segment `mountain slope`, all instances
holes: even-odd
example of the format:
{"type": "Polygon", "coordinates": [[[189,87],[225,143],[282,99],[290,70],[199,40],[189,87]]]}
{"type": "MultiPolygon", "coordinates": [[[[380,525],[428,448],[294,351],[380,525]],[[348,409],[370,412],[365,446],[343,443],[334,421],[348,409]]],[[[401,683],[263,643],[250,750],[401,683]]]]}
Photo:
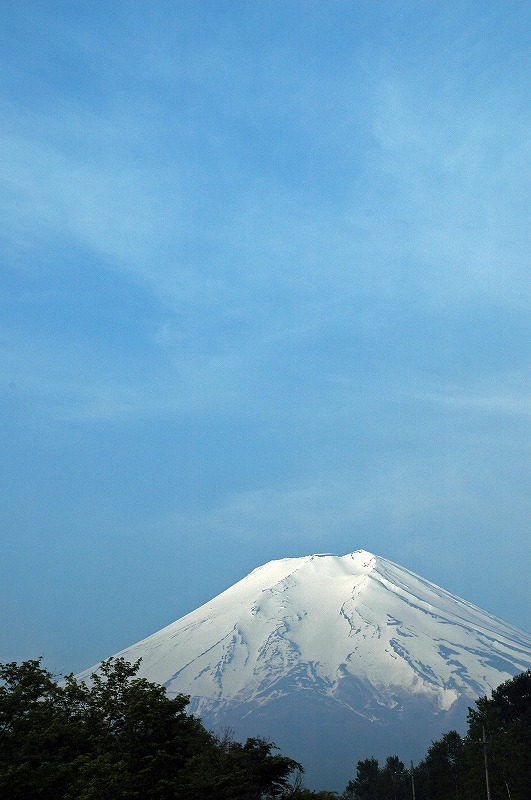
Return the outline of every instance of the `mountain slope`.
{"type": "Polygon", "coordinates": [[[531,636],[391,562],[361,550],[341,557],[327,554],[274,561],[262,566],[205,605],[119,654],[130,661],[142,659],[140,675],[165,685],[169,693],[185,693],[191,696],[190,709],[214,727],[232,726],[238,735],[269,735],[288,754],[310,765],[312,783],[340,788],[355,771],[356,760],[373,754],[381,757],[396,752],[407,760],[421,756],[433,737],[464,722],[466,706],[513,675],[531,666],[531,636]]]}

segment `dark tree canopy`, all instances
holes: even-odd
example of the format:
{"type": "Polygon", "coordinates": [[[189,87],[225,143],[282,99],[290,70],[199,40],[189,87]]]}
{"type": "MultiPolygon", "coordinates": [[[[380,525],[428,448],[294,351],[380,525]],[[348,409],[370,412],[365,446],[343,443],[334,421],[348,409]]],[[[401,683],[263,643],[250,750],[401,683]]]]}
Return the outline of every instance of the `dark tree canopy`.
{"type": "MultiPolygon", "coordinates": [[[[229,733],[220,738],[207,731],[200,720],[187,713],[188,697],[181,695],[169,699],[164,688],[137,677],[139,665],[118,658],[104,662],[89,684],[77,682],[72,675],[59,682],[37,660],[0,665],[0,797],[9,800],[224,800],[332,800],[337,794],[325,791],[318,792],[302,787],[302,765],[278,752],[273,743],[256,737],[241,743],[233,740],[229,733]]],[[[397,756],[389,756],[382,766],[374,757],[358,762],[356,777],[349,782],[342,796],[345,800],[411,800],[414,779],[416,800],[485,800],[484,731],[485,735],[492,800],[528,800],[531,796],[531,670],[502,683],[489,697],[478,698],[475,709],[469,709],[467,736],[451,731],[429,746],[426,756],[411,773],[397,756]]]]}
{"type": "Polygon", "coordinates": [[[416,800],[486,800],[486,784],[483,736],[485,732],[491,800],[529,800],[531,796],[531,672],[529,670],[505,682],[492,692],[491,698],[482,697],[477,700],[475,709],[469,709],[467,735],[462,737],[455,731],[450,731],[428,748],[427,755],[411,773],[396,756],[389,757],[382,768],[374,757],[358,762],[356,778],[349,782],[343,794],[344,800],[403,800],[411,798],[414,779],[416,800]]]}
{"type": "Polygon", "coordinates": [[[385,800],[409,800],[410,794],[411,776],[402,761],[396,756],[391,756],[386,759],[385,765],[381,768],[376,758],[370,758],[358,762],[356,778],[349,782],[343,794],[344,800],[385,800]]]}
{"type": "Polygon", "coordinates": [[[478,793],[480,785],[484,787],[482,737],[485,730],[491,789],[491,797],[515,800],[528,800],[531,796],[531,669],[503,683],[492,692],[491,698],[483,697],[477,700],[475,709],[469,709],[468,722],[468,732],[465,742],[465,764],[466,774],[464,800],[474,800],[478,793]]]}
{"type": "Polygon", "coordinates": [[[290,791],[290,776],[303,768],[294,761],[278,753],[272,743],[256,738],[242,744],[228,740],[221,741],[205,729],[200,720],[186,713],[188,697],[168,698],[164,688],[137,677],[138,664],[132,665],[122,659],[111,659],[102,665],[99,673],[92,676],[91,685],[79,683],[70,675],[60,684],[36,660],[0,665],[0,797],[13,800],[168,800],[263,800],[287,796],[290,791]]]}

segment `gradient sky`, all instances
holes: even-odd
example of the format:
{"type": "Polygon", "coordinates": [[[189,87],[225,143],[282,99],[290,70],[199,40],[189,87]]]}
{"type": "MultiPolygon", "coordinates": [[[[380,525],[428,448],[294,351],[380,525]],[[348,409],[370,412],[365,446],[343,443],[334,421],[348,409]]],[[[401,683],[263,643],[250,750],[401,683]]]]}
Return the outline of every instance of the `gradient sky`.
{"type": "Polygon", "coordinates": [[[79,671],[184,615],[268,560],[317,552],[345,553],[362,548],[389,558],[527,630],[531,629],[529,587],[529,419],[528,144],[529,2],[396,0],[216,0],[65,2],[3,0],[0,13],[1,483],[0,662],[38,657],[53,671],[79,671]]]}

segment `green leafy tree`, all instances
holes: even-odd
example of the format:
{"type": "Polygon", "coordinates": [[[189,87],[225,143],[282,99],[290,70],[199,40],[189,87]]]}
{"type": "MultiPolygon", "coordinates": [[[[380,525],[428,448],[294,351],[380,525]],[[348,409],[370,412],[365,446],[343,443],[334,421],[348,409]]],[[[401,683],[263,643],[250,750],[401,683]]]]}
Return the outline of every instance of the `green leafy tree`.
{"type": "Polygon", "coordinates": [[[404,763],[396,756],[391,756],[386,759],[386,763],[380,772],[380,776],[379,780],[383,798],[389,798],[389,800],[402,800],[409,799],[410,791],[410,774],[406,769],[404,763]]]}
{"type": "Polygon", "coordinates": [[[216,784],[217,797],[227,800],[262,800],[262,798],[281,798],[289,791],[289,778],[296,770],[302,770],[302,766],[295,761],[278,753],[275,744],[260,738],[250,738],[243,744],[234,741],[228,745],[223,755],[223,764],[219,779],[216,784]]]}
{"type": "MultiPolygon", "coordinates": [[[[427,754],[414,771],[416,800],[485,800],[486,790],[483,733],[485,731],[491,800],[529,800],[531,796],[531,669],[503,683],[493,691],[490,698],[485,696],[476,700],[476,709],[469,709],[467,735],[463,738],[453,729],[429,747],[427,754]]],[[[374,757],[358,762],[356,778],[349,782],[342,796],[343,800],[408,800],[412,795],[411,774],[396,756],[388,757],[382,769],[374,757]]]]}
{"type": "Polygon", "coordinates": [[[410,774],[400,759],[396,756],[391,756],[386,759],[385,765],[381,768],[376,758],[370,758],[358,762],[356,779],[349,782],[342,796],[345,800],[393,800],[409,800],[411,781],[410,774]]]}
{"type": "Polygon", "coordinates": [[[111,659],[103,663],[89,684],[79,683],[70,674],[61,684],[36,661],[0,665],[0,797],[13,800],[192,800],[271,800],[285,796],[289,790],[289,775],[303,768],[295,761],[278,753],[274,744],[260,739],[249,739],[243,744],[226,739],[221,741],[205,730],[200,720],[186,713],[188,698],[181,695],[169,699],[164,688],[137,677],[139,664],[130,664],[122,659],[111,659]]]}
{"type": "Polygon", "coordinates": [[[52,800],[65,794],[72,779],[72,762],[86,750],[85,737],[80,718],[80,709],[77,705],[71,709],[64,703],[63,691],[49,672],[41,668],[39,660],[29,660],[20,665],[13,662],[0,666],[0,779],[0,796],[16,800],[26,800],[30,797],[45,800],[52,800]]]}
{"type": "Polygon", "coordinates": [[[203,748],[214,748],[213,739],[205,730],[199,720],[186,714],[188,698],[182,695],[170,699],[162,686],[135,677],[140,663],[131,664],[122,659],[104,661],[98,673],[92,676],[92,685],[88,687],[70,680],[67,686],[67,694],[81,694],[85,712],[84,719],[90,741],[89,757],[78,766],[80,800],[103,800],[118,797],[145,798],[149,800],[164,800],[176,797],[177,788],[186,783],[186,774],[193,755],[203,748]]]}
{"type": "Polygon", "coordinates": [[[459,733],[454,730],[444,735],[441,740],[435,741],[428,749],[426,757],[418,766],[415,771],[415,780],[419,795],[434,800],[458,800],[462,796],[464,776],[464,742],[459,733]]]}
{"type": "Polygon", "coordinates": [[[493,691],[490,699],[484,696],[476,700],[476,709],[469,709],[468,720],[468,736],[481,738],[482,727],[488,728],[491,734],[502,734],[511,729],[514,724],[520,723],[531,729],[531,670],[528,670],[504,682],[493,691]]]}
{"type": "Polygon", "coordinates": [[[477,700],[475,709],[469,709],[468,722],[468,733],[465,741],[466,779],[464,800],[473,800],[485,792],[485,775],[482,739],[485,731],[491,793],[493,799],[511,797],[511,800],[528,800],[531,795],[531,669],[503,683],[492,692],[491,698],[482,697],[477,700]]]}
{"type": "Polygon", "coordinates": [[[380,784],[380,772],[378,760],[374,758],[368,758],[358,762],[357,767],[356,778],[348,783],[343,796],[346,800],[352,800],[353,796],[357,800],[379,800],[380,784]]]}

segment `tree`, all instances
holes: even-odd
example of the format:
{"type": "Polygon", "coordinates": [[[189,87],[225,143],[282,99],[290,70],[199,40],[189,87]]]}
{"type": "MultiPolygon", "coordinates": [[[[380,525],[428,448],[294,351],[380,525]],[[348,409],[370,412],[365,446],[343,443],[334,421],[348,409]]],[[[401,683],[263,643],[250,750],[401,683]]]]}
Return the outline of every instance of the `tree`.
{"type": "Polygon", "coordinates": [[[469,709],[468,718],[468,736],[481,738],[482,727],[488,728],[491,734],[497,734],[506,732],[516,723],[520,723],[529,728],[531,727],[531,670],[528,670],[500,684],[493,692],[490,699],[484,696],[476,700],[476,709],[469,709]]]}
{"type": "Polygon", "coordinates": [[[386,759],[385,765],[380,772],[380,784],[382,791],[382,796],[391,800],[402,800],[409,799],[410,787],[410,775],[402,761],[396,756],[391,756],[386,759]]]}
{"type": "Polygon", "coordinates": [[[433,742],[429,748],[425,759],[420,763],[415,771],[415,776],[420,796],[428,797],[432,800],[457,800],[461,797],[464,772],[464,743],[462,737],[454,730],[444,735],[441,740],[433,742]]]}
{"type": "Polygon", "coordinates": [[[170,699],[162,686],[135,677],[140,663],[131,664],[122,659],[110,659],[102,664],[98,673],[92,676],[90,688],[69,678],[66,689],[69,695],[76,692],[82,694],[85,711],[84,719],[90,741],[90,756],[79,768],[80,800],[103,800],[122,796],[150,800],[164,800],[178,796],[178,791],[186,782],[186,774],[193,756],[201,749],[214,747],[213,737],[206,732],[199,720],[186,714],[188,698],[182,695],[170,699]]]}
{"type": "Polygon", "coordinates": [[[357,771],[355,780],[350,780],[343,794],[344,799],[351,800],[353,796],[357,800],[379,800],[380,776],[380,772],[378,760],[374,758],[369,758],[358,762],[357,767],[357,771]]]}
{"type": "Polygon", "coordinates": [[[356,779],[349,782],[342,796],[346,800],[396,800],[409,800],[411,781],[410,773],[405,767],[402,761],[396,756],[391,756],[386,759],[385,765],[380,769],[377,759],[371,758],[358,762],[356,779]]]}
{"type": "MultiPolygon", "coordinates": [[[[491,698],[482,697],[477,700],[475,709],[469,709],[467,735],[463,739],[454,729],[431,744],[424,759],[414,771],[416,800],[483,800],[486,796],[483,732],[486,733],[491,795],[492,800],[528,800],[531,796],[531,669],[503,683],[493,691],[491,698]]],[[[356,779],[349,782],[342,796],[343,800],[404,800],[411,797],[411,774],[396,756],[387,757],[385,765],[381,769],[375,757],[358,762],[356,779]]]]}
{"type": "Polygon", "coordinates": [[[19,665],[13,662],[0,666],[0,771],[0,796],[16,800],[25,800],[29,797],[53,800],[64,795],[72,778],[71,763],[84,751],[84,734],[80,725],[78,705],[66,709],[63,700],[63,691],[57,684],[49,672],[41,668],[39,660],[29,660],[19,665]]]}
{"type": "Polygon", "coordinates": [[[468,732],[465,742],[466,768],[467,776],[464,796],[468,800],[473,800],[485,783],[482,739],[484,730],[487,741],[487,753],[492,797],[507,798],[510,794],[511,800],[527,800],[531,795],[531,669],[503,683],[492,692],[491,699],[484,696],[476,700],[476,709],[469,709],[468,722],[468,732]]]}
{"type": "Polygon", "coordinates": [[[243,744],[231,741],[223,754],[220,776],[215,785],[216,797],[225,800],[260,800],[264,798],[275,798],[284,796],[289,788],[289,779],[292,773],[302,769],[301,765],[295,761],[276,752],[278,748],[271,742],[258,738],[250,738],[243,744]]]}
{"type": "Polygon", "coordinates": [[[279,753],[273,743],[255,738],[240,744],[227,737],[221,741],[205,730],[200,720],[186,713],[188,697],[180,695],[169,699],[163,687],[136,677],[139,664],[131,664],[120,658],[104,662],[89,684],[78,683],[71,674],[60,683],[36,661],[0,665],[0,796],[15,800],[188,800],[270,800],[284,796],[289,790],[289,776],[302,766],[279,753]]]}

